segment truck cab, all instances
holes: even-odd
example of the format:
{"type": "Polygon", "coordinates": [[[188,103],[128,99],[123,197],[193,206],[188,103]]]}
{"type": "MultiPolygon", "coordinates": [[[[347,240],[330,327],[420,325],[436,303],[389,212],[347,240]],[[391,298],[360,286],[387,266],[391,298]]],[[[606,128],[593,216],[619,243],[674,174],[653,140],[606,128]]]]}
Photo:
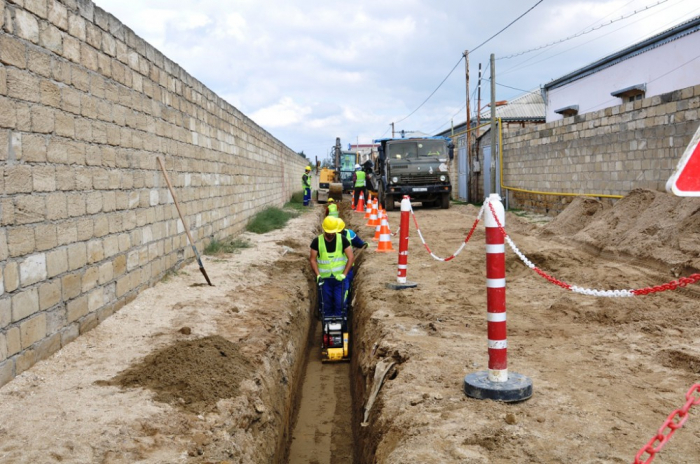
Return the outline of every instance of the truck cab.
{"type": "Polygon", "coordinates": [[[404,195],[408,195],[412,201],[420,201],[425,206],[439,206],[444,209],[449,208],[452,188],[449,173],[449,162],[453,157],[454,146],[448,137],[416,137],[414,138],[388,139],[375,140],[379,145],[379,155],[375,166],[376,186],[380,201],[388,211],[394,210],[396,202],[400,202],[404,195]]]}

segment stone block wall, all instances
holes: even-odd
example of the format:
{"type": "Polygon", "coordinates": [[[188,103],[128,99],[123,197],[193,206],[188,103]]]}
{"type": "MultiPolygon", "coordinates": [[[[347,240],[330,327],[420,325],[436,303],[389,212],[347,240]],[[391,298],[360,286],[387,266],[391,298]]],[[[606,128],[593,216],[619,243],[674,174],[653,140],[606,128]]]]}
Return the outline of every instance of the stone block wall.
{"type": "MultiPolygon", "coordinates": [[[[530,191],[623,196],[636,188],[664,191],[666,183],[700,123],[698,112],[700,108],[700,85],[594,112],[570,117],[543,125],[503,134],[503,173],[505,186],[530,191]]],[[[509,207],[531,210],[546,214],[555,214],[564,209],[572,197],[534,193],[509,191],[509,207]]]]}
{"type": "Polygon", "coordinates": [[[250,217],[267,206],[281,206],[299,187],[306,161],[140,38],[122,23],[87,0],[0,0],[0,313],[0,385],[55,352],[132,300],[140,290],[160,280],[168,270],[179,266],[193,254],[155,157],[163,158],[184,214],[200,251],[212,237],[221,238],[241,232],[250,217]]]}

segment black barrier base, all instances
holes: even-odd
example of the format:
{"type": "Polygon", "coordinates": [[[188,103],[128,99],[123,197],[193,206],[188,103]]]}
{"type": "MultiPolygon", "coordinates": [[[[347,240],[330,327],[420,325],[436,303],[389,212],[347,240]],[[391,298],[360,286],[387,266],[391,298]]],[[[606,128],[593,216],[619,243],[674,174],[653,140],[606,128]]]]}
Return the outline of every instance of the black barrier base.
{"type": "Polygon", "coordinates": [[[493,382],[488,379],[488,371],[475,372],[464,377],[464,391],[467,396],[478,399],[488,399],[505,402],[515,402],[527,400],[532,396],[533,392],[532,381],[527,377],[517,373],[509,372],[507,382],[493,382]]]}
{"type": "Polygon", "coordinates": [[[413,288],[417,287],[418,284],[413,282],[408,282],[404,283],[387,283],[385,287],[391,289],[395,290],[399,290],[409,288],[413,288]]]}

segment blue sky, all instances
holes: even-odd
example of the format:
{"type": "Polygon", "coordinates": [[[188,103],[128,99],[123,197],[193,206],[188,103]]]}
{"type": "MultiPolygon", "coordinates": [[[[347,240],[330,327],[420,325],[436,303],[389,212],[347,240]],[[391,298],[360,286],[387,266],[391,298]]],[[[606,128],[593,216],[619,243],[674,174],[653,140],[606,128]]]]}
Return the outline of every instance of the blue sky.
{"type": "MultiPolygon", "coordinates": [[[[344,143],[365,143],[390,134],[390,122],[397,121],[396,130],[434,133],[465,120],[466,85],[463,61],[421,108],[406,119],[433,92],[459,60],[464,50],[476,48],[538,2],[534,0],[470,1],[463,0],[345,1],[331,0],[96,0],[96,4],[116,17],[159,50],[295,151],[303,151],[311,158],[325,159],[337,136],[344,143]]],[[[485,67],[492,52],[496,57],[497,100],[508,100],[601,58],[700,14],[700,3],[695,0],[544,0],[524,17],[470,55],[471,92],[475,92],[479,62],[485,67]],[[608,25],[559,44],[511,58],[504,57],[551,43],[614,21],[608,25]]],[[[489,100],[489,82],[483,82],[482,99],[489,100]]]]}

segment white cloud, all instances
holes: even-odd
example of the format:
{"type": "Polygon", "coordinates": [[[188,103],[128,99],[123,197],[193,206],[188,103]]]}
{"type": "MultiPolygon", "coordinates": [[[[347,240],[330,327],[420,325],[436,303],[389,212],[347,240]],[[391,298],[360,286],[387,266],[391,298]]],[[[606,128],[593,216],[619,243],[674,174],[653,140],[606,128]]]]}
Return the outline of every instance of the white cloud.
{"type": "Polygon", "coordinates": [[[312,109],[307,106],[300,105],[294,102],[292,98],[287,97],[283,97],[275,104],[258,110],[252,113],[250,117],[259,124],[264,127],[268,127],[273,128],[289,126],[304,121],[304,117],[312,114],[312,109]]]}

